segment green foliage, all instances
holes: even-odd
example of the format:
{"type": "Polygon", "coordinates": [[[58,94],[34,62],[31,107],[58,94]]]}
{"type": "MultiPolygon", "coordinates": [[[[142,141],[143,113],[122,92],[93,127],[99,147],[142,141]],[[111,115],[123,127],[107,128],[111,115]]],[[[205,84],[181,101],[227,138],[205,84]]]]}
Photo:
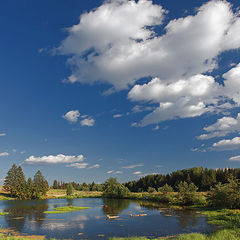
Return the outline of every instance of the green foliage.
{"type": "Polygon", "coordinates": [[[220,208],[240,208],[240,184],[238,179],[235,179],[232,177],[228,179],[228,183],[223,184],[219,183],[213,188],[211,190],[208,194],[207,197],[208,204],[213,207],[220,208]]]}
{"type": "Polygon", "coordinates": [[[129,192],[130,192],[128,188],[121,184],[117,182],[117,179],[115,178],[110,177],[107,181],[105,181],[104,185],[103,196],[109,198],[123,198],[128,196],[129,192]]]}
{"type": "Polygon", "coordinates": [[[171,192],[173,192],[174,191],[172,187],[167,184],[166,183],[163,187],[159,187],[158,190],[158,192],[162,192],[164,194],[171,192]]]}
{"type": "Polygon", "coordinates": [[[58,184],[57,180],[54,180],[53,185],[53,189],[58,189],[58,184]]]}
{"type": "Polygon", "coordinates": [[[33,194],[34,188],[32,178],[28,178],[26,185],[26,198],[29,199],[33,199],[33,194]]]}
{"type": "Polygon", "coordinates": [[[26,183],[24,174],[20,165],[18,168],[14,163],[11,168],[8,172],[4,182],[4,188],[5,190],[10,192],[11,195],[16,197],[19,199],[25,199],[26,197],[26,183]]]}
{"type": "Polygon", "coordinates": [[[148,187],[148,191],[147,189],[148,193],[152,193],[156,192],[156,189],[152,187],[148,187]]]}
{"type": "Polygon", "coordinates": [[[182,205],[188,205],[196,203],[197,197],[196,193],[198,189],[193,183],[188,184],[187,182],[180,182],[177,187],[178,191],[178,196],[179,200],[184,204],[182,205]]]}
{"type": "Polygon", "coordinates": [[[71,196],[73,193],[73,189],[74,191],[72,184],[71,183],[67,185],[67,189],[66,192],[67,196],[71,196]]]}
{"type": "Polygon", "coordinates": [[[36,199],[41,199],[46,196],[47,191],[49,190],[49,186],[48,183],[42,175],[41,171],[38,170],[36,174],[34,175],[33,184],[33,198],[36,199]]]}

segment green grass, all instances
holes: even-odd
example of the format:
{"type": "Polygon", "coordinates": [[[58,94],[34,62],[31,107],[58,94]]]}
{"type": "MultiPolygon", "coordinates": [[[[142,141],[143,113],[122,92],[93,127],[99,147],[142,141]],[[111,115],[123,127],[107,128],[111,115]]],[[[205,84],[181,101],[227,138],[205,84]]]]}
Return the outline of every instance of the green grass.
{"type": "Polygon", "coordinates": [[[68,206],[64,207],[60,207],[54,208],[54,211],[44,211],[44,213],[51,214],[57,214],[70,212],[74,211],[78,211],[86,209],[91,209],[88,207],[79,207],[71,206],[68,206]]]}
{"type": "Polygon", "coordinates": [[[0,216],[3,216],[8,214],[8,212],[0,212],[0,216]]]}

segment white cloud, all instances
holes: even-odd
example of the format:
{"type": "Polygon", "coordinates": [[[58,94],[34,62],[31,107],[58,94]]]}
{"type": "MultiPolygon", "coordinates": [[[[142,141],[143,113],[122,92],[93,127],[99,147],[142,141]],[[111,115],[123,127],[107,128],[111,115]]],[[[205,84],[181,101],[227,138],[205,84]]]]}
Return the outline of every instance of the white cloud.
{"type": "Polygon", "coordinates": [[[88,165],[88,163],[73,163],[69,165],[66,165],[66,167],[71,167],[79,169],[83,169],[87,167],[88,165]]]}
{"type": "Polygon", "coordinates": [[[2,152],[1,154],[0,152],[0,157],[4,156],[8,156],[10,154],[6,152],[2,152]]]}
{"type": "Polygon", "coordinates": [[[232,139],[224,139],[220,141],[213,144],[211,149],[217,151],[233,150],[238,149],[240,148],[240,137],[236,137],[232,139]]]}
{"type": "Polygon", "coordinates": [[[152,129],[155,130],[156,130],[156,131],[160,129],[159,125],[157,125],[152,129]]]}
{"type": "Polygon", "coordinates": [[[112,118],[119,118],[123,116],[123,114],[116,114],[112,116],[114,117],[112,118]]]}
{"type": "Polygon", "coordinates": [[[68,112],[64,115],[62,117],[68,121],[72,123],[77,122],[79,117],[80,117],[80,114],[78,110],[72,110],[68,112]]]}
{"type": "Polygon", "coordinates": [[[139,171],[138,171],[132,173],[135,175],[138,175],[143,173],[139,171]]]}
{"type": "Polygon", "coordinates": [[[113,174],[122,174],[124,172],[120,171],[117,171],[113,174]]]}
{"type": "Polygon", "coordinates": [[[121,168],[129,169],[138,168],[136,167],[141,167],[144,165],[142,164],[137,164],[135,165],[125,166],[121,168]]]}
{"type": "Polygon", "coordinates": [[[236,118],[230,117],[223,117],[217,120],[217,122],[209,126],[204,128],[204,130],[208,133],[203,134],[198,137],[198,139],[205,140],[203,139],[208,139],[216,137],[222,137],[227,135],[231,133],[240,132],[240,114],[239,112],[236,118]]]}
{"type": "Polygon", "coordinates": [[[84,161],[84,156],[81,154],[77,156],[69,155],[59,154],[57,155],[51,155],[39,157],[31,156],[24,161],[25,164],[52,164],[67,163],[71,163],[80,162],[84,161]]]}
{"type": "Polygon", "coordinates": [[[106,171],[108,172],[106,173],[110,174],[114,172],[113,170],[106,171]]]}
{"type": "Polygon", "coordinates": [[[132,110],[133,113],[137,113],[146,111],[150,111],[154,109],[154,108],[150,106],[145,106],[137,105],[133,107],[132,110]]]}
{"type": "Polygon", "coordinates": [[[98,81],[107,82],[115,86],[116,89],[122,89],[133,83],[138,79],[148,76],[157,76],[165,80],[179,79],[183,76],[190,76],[212,70],[217,66],[216,58],[220,53],[230,49],[234,49],[239,48],[240,44],[239,29],[240,22],[238,16],[233,14],[230,4],[225,1],[210,1],[198,9],[196,15],[172,20],[167,25],[165,29],[166,33],[160,37],[151,27],[162,24],[163,17],[165,12],[160,5],[153,4],[152,1],[141,0],[137,2],[125,0],[120,0],[116,1],[108,1],[93,11],[81,15],[79,24],[75,25],[68,29],[69,33],[68,37],[63,41],[58,49],[59,53],[73,56],[67,63],[76,67],[69,79],[72,82],[86,82],[90,83],[98,81]],[[94,49],[85,60],[81,57],[88,49],[94,49]]]}
{"type": "Polygon", "coordinates": [[[236,156],[234,156],[229,158],[229,161],[240,161],[240,155],[236,156]]]}
{"type": "Polygon", "coordinates": [[[214,0],[206,3],[196,10],[196,14],[172,20],[166,25],[164,35],[159,35],[154,30],[154,26],[161,26],[165,12],[160,5],[153,4],[152,1],[141,0],[137,2],[132,0],[113,0],[104,2],[99,8],[80,16],[80,22],[68,29],[69,35],[61,44],[57,51],[61,54],[71,55],[68,61],[73,70],[72,74],[67,80],[71,82],[86,82],[90,84],[94,82],[106,82],[114,86],[115,90],[126,89],[135,83],[139,78],[147,77],[151,79],[147,84],[135,85],[129,93],[129,98],[133,101],[145,101],[160,104],[142,120],[140,125],[144,126],[166,120],[178,118],[196,117],[208,112],[212,112],[220,108],[219,103],[222,98],[226,98],[240,104],[239,83],[240,65],[224,75],[225,80],[224,86],[217,84],[213,77],[205,75],[218,67],[218,57],[221,53],[240,48],[240,17],[231,10],[231,4],[226,1],[214,0]],[[86,51],[90,52],[86,58],[86,51]]]}
{"type": "Polygon", "coordinates": [[[0,138],[2,136],[6,136],[6,133],[0,133],[0,138]]]}
{"type": "Polygon", "coordinates": [[[80,124],[83,126],[87,126],[90,127],[94,126],[95,122],[96,121],[92,118],[88,118],[81,120],[80,124]]]}
{"type": "Polygon", "coordinates": [[[89,169],[98,168],[101,166],[99,164],[95,164],[95,165],[90,166],[89,169]]]}

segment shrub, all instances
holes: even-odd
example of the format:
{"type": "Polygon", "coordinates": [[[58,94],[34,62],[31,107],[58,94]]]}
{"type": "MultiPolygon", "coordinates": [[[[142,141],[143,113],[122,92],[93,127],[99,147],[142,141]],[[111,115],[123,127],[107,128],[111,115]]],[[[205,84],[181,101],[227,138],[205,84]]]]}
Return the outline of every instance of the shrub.
{"type": "Polygon", "coordinates": [[[156,192],[156,189],[152,187],[148,187],[148,191],[147,189],[148,193],[152,193],[156,192]]]}
{"type": "Polygon", "coordinates": [[[178,196],[179,200],[184,204],[182,205],[187,205],[194,204],[197,200],[197,195],[196,193],[198,189],[193,183],[188,184],[187,182],[183,182],[181,181],[178,185],[177,187],[178,191],[178,196]]]}
{"type": "Polygon", "coordinates": [[[104,184],[103,195],[104,197],[111,198],[123,198],[128,196],[129,192],[130,192],[128,188],[116,181],[118,180],[115,178],[110,177],[104,184]]]}
{"type": "Polygon", "coordinates": [[[66,192],[67,196],[71,196],[73,193],[73,189],[74,191],[72,184],[71,183],[67,185],[67,189],[66,192]]]}

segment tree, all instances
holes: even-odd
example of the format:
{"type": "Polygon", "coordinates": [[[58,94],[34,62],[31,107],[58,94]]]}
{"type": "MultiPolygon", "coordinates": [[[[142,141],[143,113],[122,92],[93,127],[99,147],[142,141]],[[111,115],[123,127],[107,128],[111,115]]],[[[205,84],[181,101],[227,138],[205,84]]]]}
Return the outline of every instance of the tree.
{"type": "Polygon", "coordinates": [[[33,199],[34,193],[34,188],[32,178],[28,178],[26,185],[26,198],[29,199],[33,199]]]}
{"type": "Polygon", "coordinates": [[[148,187],[148,191],[147,189],[148,193],[152,193],[156,192],[156,189],[152,187],[148,187]]]}
{"type": "Polygon", "coordinates": [[[4,186],[4,190],[8,191],[13,196],[17,195],[16,194],[16,189],[17,173],[18,172],[17,165],[15,164],[13,164],[11,168],[7,173],[7,176],[5,177],[4,186]]]}
{"type": "Polygon", "coordinates": [[[122,198],[126,197],[129,193],[130,192],[128,188],[116,181],[118,180],[115,178],[110,177],[106,182],[105,180],[104,187],[103,196],[109,198],[122,198]]]}
{"type": "Polygon", "coordinates": [[[239,208],[240,206],[240,184],[239,180],[234,178],[235,177],[231,177],[228,179],[228,183],[222,184],[223,183],[218,183],[213,189],[212,187],[209,193],[208,192],[207,199],[208,203],[211,207],[224,208],[239,208]]]}
{"type": "Polygon", "coordinates": [[[71,183],[67,185],[67,189],[66,192],[67,196],[71,196],[73,193],[74,188],[73,187],[71,183]]]}
{"type": "Polygon", "coordinates": [[[22,200],[22,199],[26,199],[26,182],[24,174],[22,169],[20,165],[17,169],[16,184],[16,194],[17,198],[18,198],[22,200]]]}
{"type": "Polygon", "coordinates": [[[41,171],[38,170],[34,177],[33,182],[34,189],[33,193],[33,197],[36,199],[41,199],[46,196],[47,191],[49,190],[49,186],[48,183],[43,176],[41,172],[41,171]]]}
{"type": "Polygon", "coordinates": [[[187,182],[183,182],[181,181],[178,185],[177,187],[178,191],[178,197],[181,202],[185,205],[193,204],[197,199],[196,193],[198,189],[193,183],[189,184],[187,182]]]}
{"type": "Polygon", "coordinates": [[[54,180],[53,185],[53,189],[58,189],[58,184],[57,180],[54,180]]]}

